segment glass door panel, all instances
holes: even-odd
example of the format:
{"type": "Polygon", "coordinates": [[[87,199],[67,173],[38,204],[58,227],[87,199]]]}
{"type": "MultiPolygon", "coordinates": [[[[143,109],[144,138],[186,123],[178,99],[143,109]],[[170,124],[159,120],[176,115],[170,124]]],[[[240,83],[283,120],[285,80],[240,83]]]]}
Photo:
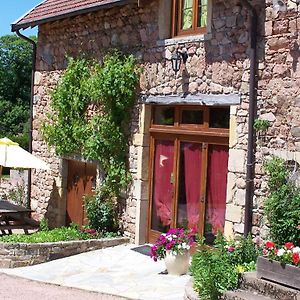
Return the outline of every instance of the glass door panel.
{"type": "Polygon", "coordinates": [[[220,145],[209,145],[208,157],[207,178],[207,197],[206,214],[206,218],[205,231],[206,235],[216,235],[218,231],[223,232],[224,228],[225,221],[226,199],[226,194],[228,166],[228,146],[220,145]]]}
{"type": "Polygon", "coordinates": [[[178,190],[177,215],[177,227],[191,228],[198,229],[200,220],[200,210],[201,188],[202,157],[202,144],[198,143],[186,142],[181,142],[180,145],[179,171],[178,190]]]}
{"type": "Polygon", "coordinates": [[[172,221],[173,206],[174,184],[174,141],[164,140],[156,140],[155,143],[154,164],[153,181],[152,213],[151,216],[151,229],[155,231],[166,232],[170,228],[172,221]]]}

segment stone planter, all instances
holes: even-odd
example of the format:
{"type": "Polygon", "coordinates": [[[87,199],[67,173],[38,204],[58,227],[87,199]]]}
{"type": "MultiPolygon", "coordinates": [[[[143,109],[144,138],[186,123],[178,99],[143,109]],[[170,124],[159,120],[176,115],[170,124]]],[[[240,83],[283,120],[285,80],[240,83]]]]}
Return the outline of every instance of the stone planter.
{"type": "Polygon", "coordinates": [[[81,253],[114,246],[130,242],[128,238],[120,237],[116,238],[109,238],[85,240],[63,241],[50,243],[0,243],[0,268],[12,268],[33,265],[81,253]]]}
{"type": "Polygon", "coordinates": [[[182,254],[174,255],[171,254],[171,251],[167,251],[166,253],[166,257],[164,259],[168,274],[173,275],[181,275],[186,274],[189,268],[189,263],[190,255],[188,251],[182,254]]]}
{"type": "Polygon", "coordinates": [[[268,280],[294,288],[300,290],[300,268],[292,265],[285,264],[262,257],[258,257],[257,262],[257,277],[268,280]]]}

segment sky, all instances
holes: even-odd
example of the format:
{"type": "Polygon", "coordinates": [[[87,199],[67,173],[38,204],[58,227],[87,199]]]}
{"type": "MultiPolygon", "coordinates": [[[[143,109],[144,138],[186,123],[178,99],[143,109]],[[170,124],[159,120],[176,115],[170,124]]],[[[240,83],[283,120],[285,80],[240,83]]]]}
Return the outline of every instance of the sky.
{"type": "MultiPolygon", "coordinates": [[[[0,6],[0,36],[2,36],[8,34],[13,34],[11,31],[11,23],[13,23],[38,4],[39,4],[44,1],[42,0],[2,0],[0,6]]],[[[36,26],[33,30],[29,28],[23,31],[21,30],[20,32],[25,35],[29,36],[30,35],[36,35],[37,33],[37,28],[36,26]]]]}

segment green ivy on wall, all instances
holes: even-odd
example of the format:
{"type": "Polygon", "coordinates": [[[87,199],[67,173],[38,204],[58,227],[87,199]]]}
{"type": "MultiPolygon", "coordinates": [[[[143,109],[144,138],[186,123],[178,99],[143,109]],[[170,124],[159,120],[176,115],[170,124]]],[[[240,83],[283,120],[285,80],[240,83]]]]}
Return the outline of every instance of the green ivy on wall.
{"type": "Polygon", "coordinates": [[[130,178],[126,161],[128,146],[128,129],[131,111],[135,101],[135,89],[139,79],[140,71],[133,56],[125,56],[116,51],[113,51],[103,58],[102,64],[82,58],[78,59],[69,59],[68,67],[51,95],[51,106],[52,112],[47,115],[47,119],[42,125],[42,134],[49,147],[54,145],[57,155],[80,154],[89,159],[98,161],[106,176],[100,192],[118,197],[121,189],[127,186],[130,178]],[[92,116],[88,114],[88,108],[92,104],[97,112],[92,116]]]}

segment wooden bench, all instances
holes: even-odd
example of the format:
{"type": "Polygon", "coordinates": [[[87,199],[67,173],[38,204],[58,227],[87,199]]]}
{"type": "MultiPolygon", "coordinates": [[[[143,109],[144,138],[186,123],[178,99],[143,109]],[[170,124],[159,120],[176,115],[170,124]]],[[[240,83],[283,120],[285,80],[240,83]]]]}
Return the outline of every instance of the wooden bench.
{"type": "Polygon", "coordinates": [[[16,229],[20,229],[24,230],[24,233],[27,234],[29,229],[36,229],[39,227],[39,223],[31,218],[30,217],[32,210],[26,208],[18,205],[16,205],[7,201],[0,200],[0,230],[2,234],[6,234],[6,230],[10,234],[12,234],[12,230],[16,229]]]}

